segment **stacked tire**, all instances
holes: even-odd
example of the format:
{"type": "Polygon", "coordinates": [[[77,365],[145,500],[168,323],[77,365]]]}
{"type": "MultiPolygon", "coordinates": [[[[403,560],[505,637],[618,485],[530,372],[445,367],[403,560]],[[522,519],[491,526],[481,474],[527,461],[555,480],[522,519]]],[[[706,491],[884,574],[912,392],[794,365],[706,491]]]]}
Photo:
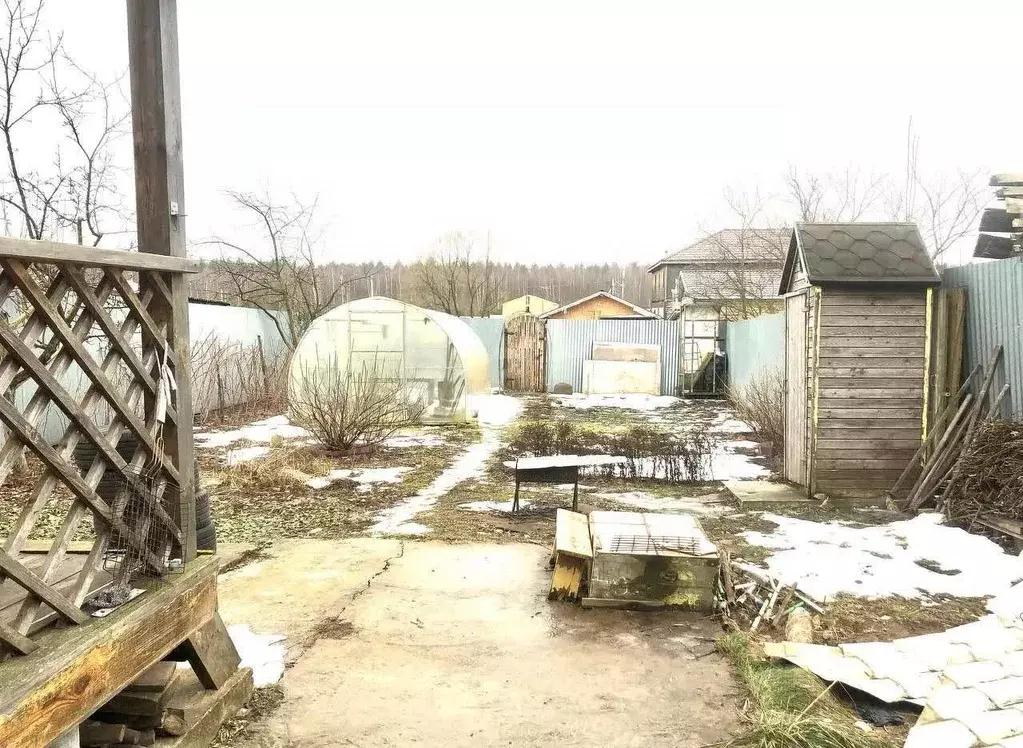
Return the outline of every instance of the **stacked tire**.
{"type": "MultiPolygon", "coordinates": [[[[216,551],[216,530],[213,524],[209,492],[201,489],[198,460],[194,465],[196,544],[198,550],[216,551]]],[[[97,494],[109,504],[113,502],[121,485],[121,477],[108,467],[96,488],[97,494]]],[[[74,460],[83,474],[89,469],[98,452],[97,446],[90,442],[79,442],[74,451],[74,460]]],[[[131,460],[138,445],[137,436],[125,432],[117,445],[117,451],[127,463],[131,460]]],[[[131,511],[130,506],[125,511],[131,511]]]]}

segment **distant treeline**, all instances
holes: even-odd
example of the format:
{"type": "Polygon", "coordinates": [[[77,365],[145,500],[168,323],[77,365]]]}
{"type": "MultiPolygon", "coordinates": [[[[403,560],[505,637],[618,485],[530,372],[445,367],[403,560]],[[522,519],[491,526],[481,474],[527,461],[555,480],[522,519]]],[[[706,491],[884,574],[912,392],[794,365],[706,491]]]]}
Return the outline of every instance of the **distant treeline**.
{"type": "MultiPolygon", "coordinates": [[[[616,264],[564,265],[493,264],[490,271],[500,292],[498,298],[506,300],[525,294],[532,294],[560,303],[566,303],[602,290],[608,291],[633,303],[648,307],[650,295],[645,267],[635,263],[616,264]]],[[[374,295],[386,296],[413,303],[421,303],[416,281],[417,263],[386,265],[379,263],[345,264],[331,263],[317,267],[316,275],[319,291],[325,296],[341,286],[342,290],[337,298],[339,303],[374,295]]],[[[207,263],[198,274],[189,277],[191,297],[244,304],[245,300],[238,297],[237,287],[228,272],[207,263]]]]}

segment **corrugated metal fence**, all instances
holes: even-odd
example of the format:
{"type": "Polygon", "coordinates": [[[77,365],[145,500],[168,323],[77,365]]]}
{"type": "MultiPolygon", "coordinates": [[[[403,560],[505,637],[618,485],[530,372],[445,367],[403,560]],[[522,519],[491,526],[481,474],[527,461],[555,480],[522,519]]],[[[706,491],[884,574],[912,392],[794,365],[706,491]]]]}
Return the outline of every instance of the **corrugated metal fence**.
{"type": "Polygon", "coordinates": [[[504,387],[504,319],[500,317],[463,317],[459,318],[468,324],[481,340],[488,353],[490,372],[490,381],[491,387],[504,387]]]}
{"type": "Polygon", "coordinates": [[[725,323],[725,347],[728,366],[728,386],[741,387],[749,383],[752,378],[767,370],[784,370],[785,342],[785,313],[781,312],[747,320],[725,323]]]}
{"type": "Polygon", "coordinates": [[[1002,415],[1023,421],[1023,257],[994,262],[947,268],[942,273],[943,284],[947,287],[965,287],[967,291],[967,311],[964,371],[968,372],[977,364],[984,364],[994,346],[1000,343],[1003,347],[1003,358],[991,387],[995,393],[1008,381],[1011,389],[1002,406],[1002,415]]]}
{"type": "Polygon", "coordinates": [[[583,362],[591,357],[593,343],[620,343],[653,344],[661,345],[661,395],[677,395],[678,373],[679,322],[650,319],[619,319],[615,320],[548,320],[546,334],[547,368],[546,377],[548,391],[557,383],[569,383],[575,392],[582,389],[583,362]]]}

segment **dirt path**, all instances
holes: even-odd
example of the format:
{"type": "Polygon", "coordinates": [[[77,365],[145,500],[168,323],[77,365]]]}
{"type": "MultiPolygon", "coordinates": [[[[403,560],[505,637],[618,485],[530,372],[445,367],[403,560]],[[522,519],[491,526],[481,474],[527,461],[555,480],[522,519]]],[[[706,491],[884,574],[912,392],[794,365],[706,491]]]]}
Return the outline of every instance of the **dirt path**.
{"type": "Polygon", "coordinates": [[[274,557],[246,576],[238,572],[222,586],[221,604],[230,618],[243,617],[258,632],[263,609],[273,611],[272,624],[289,630],[274,631],[305,640],[301,653],[282,681],[285,698],[278,710],[231,746],[250,748],[428,745],[463,746],[701,746],[726,738],[735,721],[734,687],[726,664],[712,651],[716,624],[685,614],[650,615],[613,611],[589,611],[545,600],[547,552],[531,544],[453,545],[418,541],[396,544],[394,540],[324,541],[303,548],[300,556],[316,560],[316,565],[288,565],[289,543],[278,543],[271,552],[274,557]],[[243,600],[257,584],[264,599],[255,607],[243,600]],[[325,616],[335,623],[328,627],[316,625],[325,616]],[[333,575],[337,584],[322,584],[333,575]]]}

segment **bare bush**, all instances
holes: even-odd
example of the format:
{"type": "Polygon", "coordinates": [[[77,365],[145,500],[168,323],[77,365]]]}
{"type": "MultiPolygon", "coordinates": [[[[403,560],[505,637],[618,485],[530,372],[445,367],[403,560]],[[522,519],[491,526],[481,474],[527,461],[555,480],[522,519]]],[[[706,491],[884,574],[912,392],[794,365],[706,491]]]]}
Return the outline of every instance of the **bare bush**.
{"type": "Polygon", "coordinates": [[[764,370],[753,376],[747,384],[737,387],[729,387],[726,393],[727,399],[739,419],[749,424],[761,442],[770,444],[775,454],[779,454],[783,446],[784,440],[785,406],[785,383],[784,374],[778,369],[764,370]]]}
{"type": "Polygon", "coordinates": [[[345,453],[357,446],[377,446],[401,429],[421,422],[426,406],[424,399],[418,396],[410,379],[401,371],[387,365],[377,357],[357,363],[350,356],[346,365],[336,357],[301,368],[297,381],[293,382],[290,404],[292,421],[308,430],[329,449],[345,453]]]}
{"type": "Polygon", "coordinates": [[[238,416],[283,412],[285,407],[284,396],[286,390],[288,358],[281,350],[267,350],[259,336],[255,344],[248,346],[236,341],[227,341],[213,333],[193,344],[190,359],[193,388],[196,394],[194,406],[197,423],[206,424],[214,420],[222,420],[229,409],[238,416]]]}
{"type": "Polygon", "coordinates": [[[698,430],[693,432],[672,434],[648,427],[638,425],[611,436],[604,449],[610,454],[627,458],[624,464],[608,466],[604,471],[607,477],[619,477],[628,479],[651,478],[663,480],[670,484],[701,482],[710,479],[714,440],[704,431],[698,430]]]}

